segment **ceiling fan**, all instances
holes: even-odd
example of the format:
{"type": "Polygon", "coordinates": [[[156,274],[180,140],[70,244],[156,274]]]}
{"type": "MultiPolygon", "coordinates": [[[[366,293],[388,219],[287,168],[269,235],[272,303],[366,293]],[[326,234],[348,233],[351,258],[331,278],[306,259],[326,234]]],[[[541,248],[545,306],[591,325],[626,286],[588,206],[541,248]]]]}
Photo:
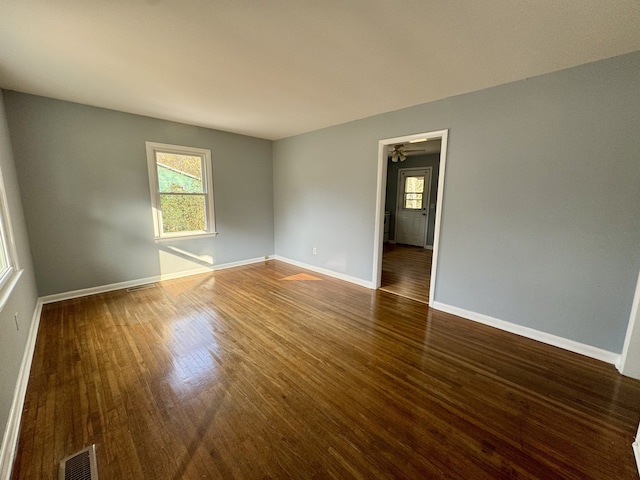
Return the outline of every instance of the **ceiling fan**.
{"type": "Polygon", "coordinates": [[[402,161],[406,160],[408,154],[416,152],[423,152],[427,150],[423,149],[408,149],[406,145],[402,144],[395,144],[390,150],[388,155],[392,162],[397,163],[398,161],[402,162],[402,161]]]}

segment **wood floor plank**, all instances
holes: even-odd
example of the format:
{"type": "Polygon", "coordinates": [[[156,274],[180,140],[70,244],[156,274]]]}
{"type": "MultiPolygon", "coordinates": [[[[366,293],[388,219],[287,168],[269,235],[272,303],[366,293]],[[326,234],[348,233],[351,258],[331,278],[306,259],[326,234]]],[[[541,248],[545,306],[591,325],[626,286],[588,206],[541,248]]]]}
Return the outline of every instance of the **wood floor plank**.
{"type": "Polygon", "coordinates": [[[638,476],[631,445],[640,417],[640,382],[620,376],[612,366],[428,308],[424,304],[380,291],[373,291],[316,274],[310,279],[302,269],[274,261],[159,283],[157,287],[130,292],[120,291],[44,305],[27,392],[13,480],[54,478],[59,459],[96,442],[100,477],[117,479],[286,478],[626,479],[638,476]]]}
{"type": "Polygon", "coordinates": [[[382,290],[428,304],[431,277],[432,255],[432,250],[408,245],[386,243],[384,246],[382,266],[381,286],[382,290]]]}

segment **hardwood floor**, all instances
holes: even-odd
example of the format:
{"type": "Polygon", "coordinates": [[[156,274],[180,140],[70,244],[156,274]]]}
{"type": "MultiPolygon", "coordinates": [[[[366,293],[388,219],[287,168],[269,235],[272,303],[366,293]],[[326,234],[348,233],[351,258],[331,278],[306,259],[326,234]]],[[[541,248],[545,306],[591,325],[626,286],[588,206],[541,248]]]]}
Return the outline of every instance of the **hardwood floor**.
{"type": "Polygon", "coordinates": [[[631,445],[640,417],[640,382],[620,376],[613,366],[427,308],[424,304],[379,291],[369,290],[274,261],[159,283],[157,287],[131,292],[119,291],[45,305],[28,388],[13,479],[54,479],[59,459],[96,442],[100,479],[310,478],[595,479],[638,478],[631,445]]]}
{"type": "Polygon", "coordinates": [[[381,289],[388,292],[425,303],[429,302],[429,294],[432,258],[432,250],[406,245],[385,243],[384,247],[382,267],[381,289]]]}

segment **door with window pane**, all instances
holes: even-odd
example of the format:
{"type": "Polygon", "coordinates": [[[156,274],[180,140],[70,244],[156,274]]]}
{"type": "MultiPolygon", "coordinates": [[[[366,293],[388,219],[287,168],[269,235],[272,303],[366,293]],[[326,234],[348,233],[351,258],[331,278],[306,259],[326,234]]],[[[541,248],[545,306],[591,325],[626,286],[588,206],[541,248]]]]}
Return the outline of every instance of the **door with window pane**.
{"type": "Polygon", "coordinates": [[[396,217],[396,243],[424,247],[426,242],[426,231],[428,223],[428,209],[430,198],[431,168],[424,169],[399,169],[398,199],[396,217]]]}

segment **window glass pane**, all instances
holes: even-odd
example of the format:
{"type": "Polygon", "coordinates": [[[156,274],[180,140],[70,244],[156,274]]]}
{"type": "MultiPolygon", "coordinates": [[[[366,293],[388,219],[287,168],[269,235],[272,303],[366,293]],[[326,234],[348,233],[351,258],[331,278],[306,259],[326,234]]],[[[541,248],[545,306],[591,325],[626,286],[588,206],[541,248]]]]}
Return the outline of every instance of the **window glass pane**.
{"type": "Polygon", "coordinates": [[[424,176],[409,176],[411,177],[406,177],[405,182],[405,192],[410,193],[408,192],[417,193],[424,193],[424,176]]]}
{"type": "Polygon", "coordinates": [[[422,209],[422,201],[423,193],[411,193],[409,194],[405,194],[404,205],[404,209],[422,209]]]}
{"type": "Polygon", "coordinates": [[[202,158],[199,156],[194,156],[156,152],[156,159],[159,189],[160,192],[184,193],[204,193],[203,184],[202,158]]]}
{"type": "Polygon", "coordinates": [[[160,205],[162,213],[162,225],[164,233],[171,233],[187,231],[202,231],[206,230],[205,200],[205,195],[166,195],[160,194],[160,205]]]}

